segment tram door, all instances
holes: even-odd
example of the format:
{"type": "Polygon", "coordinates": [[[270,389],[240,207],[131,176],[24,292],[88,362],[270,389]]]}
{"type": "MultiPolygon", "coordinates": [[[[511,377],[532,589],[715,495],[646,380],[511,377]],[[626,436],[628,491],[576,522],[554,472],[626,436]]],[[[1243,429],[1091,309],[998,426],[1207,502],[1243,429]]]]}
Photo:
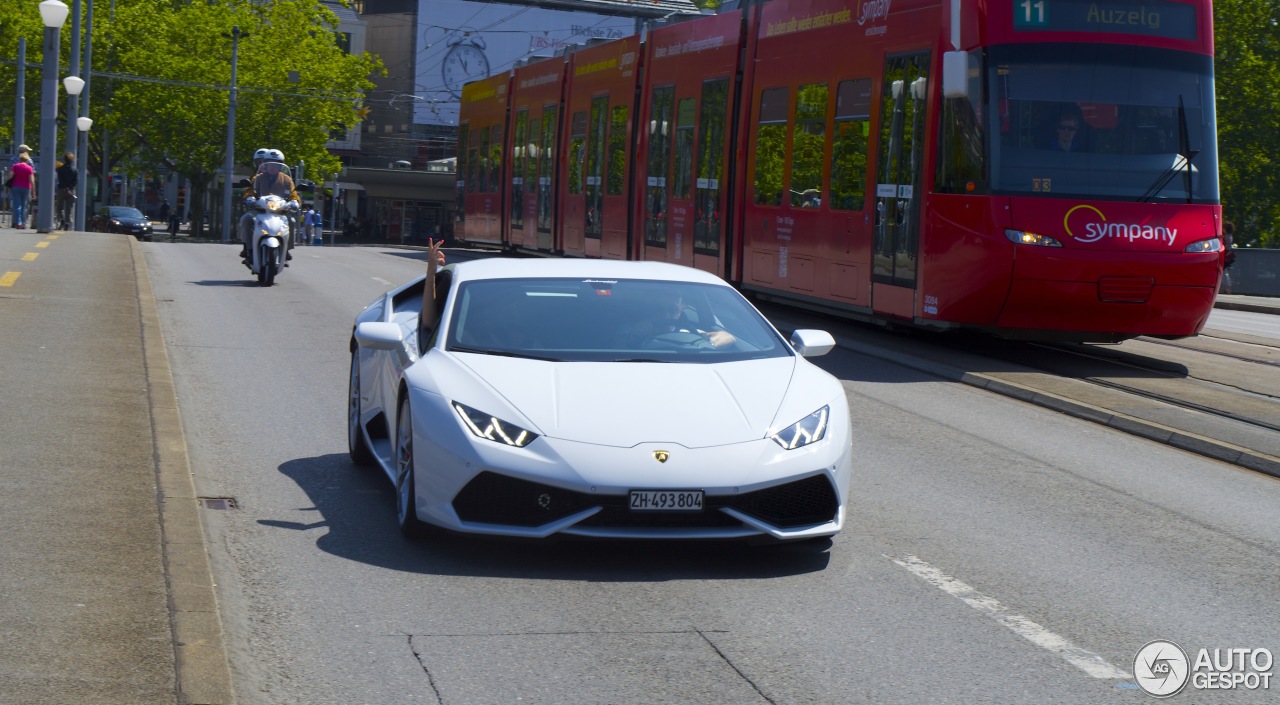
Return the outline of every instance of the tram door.
{"type": "Polygon", "coordinates": [[[876,180],[875,224],[872,271],[874,309],[905,317],[913,316],[919,257],[921,203],[923,199],[922,179],[924,168],[923,157],[929,52],[887,57],[882,92],[876,180]]]}

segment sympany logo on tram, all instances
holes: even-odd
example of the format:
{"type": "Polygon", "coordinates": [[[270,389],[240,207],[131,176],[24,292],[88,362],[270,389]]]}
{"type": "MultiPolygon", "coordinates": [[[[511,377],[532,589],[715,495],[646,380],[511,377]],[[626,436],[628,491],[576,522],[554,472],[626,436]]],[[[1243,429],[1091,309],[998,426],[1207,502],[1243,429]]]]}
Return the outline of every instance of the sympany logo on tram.
{"type": "Polygon", "coordinates": [[[1084,243],[1097,242],[1105,238],[1123,239],[1132,242],[1143,240],[1161,242],[1173,247],[1177,234],[1177,229],[1158,225],[1110,222],[1099,208],[1091,205],[1077,205],[1069,210],[1064,217],[1063,223],[1066,233],[1077,241],[1084,243]]]}

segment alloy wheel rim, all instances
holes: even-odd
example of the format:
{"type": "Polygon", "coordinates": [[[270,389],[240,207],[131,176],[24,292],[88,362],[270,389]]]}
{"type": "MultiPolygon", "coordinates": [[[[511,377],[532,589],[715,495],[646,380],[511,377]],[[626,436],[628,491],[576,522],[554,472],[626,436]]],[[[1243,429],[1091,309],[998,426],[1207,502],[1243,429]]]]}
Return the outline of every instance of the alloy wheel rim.
{"type": "Polygon", "coordinates": [[[348,417],[349,447],[354,448],[356,444],[359,422],[359,371],[357,354],[353,352],[349,380],[349,400],[348,417]]]}
{"type": "Polygon", "coordinates": [[[407,414],[402,412],[398,425],[396,451],[397,475],[397,502],[398,516],[402,524],[408,519],[412,501],[410,494],[410,486],[409,475],[412,463],[411,433],[406,422],[407,414]]]}

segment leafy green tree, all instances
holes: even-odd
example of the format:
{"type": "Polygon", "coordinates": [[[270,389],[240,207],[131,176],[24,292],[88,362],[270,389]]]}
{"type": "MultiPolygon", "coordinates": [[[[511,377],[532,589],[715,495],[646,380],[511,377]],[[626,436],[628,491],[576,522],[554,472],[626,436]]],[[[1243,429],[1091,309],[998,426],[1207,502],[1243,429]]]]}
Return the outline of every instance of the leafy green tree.
{"type": "MultiPolygon", "coordinates": [[[[380,61],[368,55],[350,56],[340,47],[336,16],[317,0],[186,2],[182,0],[117,0],[116,15],[105,24],[107,58],[116,73],[140,78],[110,80],[105,87],[107,111],[102,117],[103,127],[118,137],[110,152],[111,164],[128,163],[149,171],[165,166],[190,179],[196,195],[211,187],[224,161],[233,26],[241,31],[237,49],[236,164],[248,165],[257,147],[281,149],[291,164],[304,160],[311,174],[332,173],[341,163],[324,148],[331,132],[357,122],[363,91],[373,87],[369,75],[382,70],[380,61]]],[[[193,222],[202,227],[201,199],[193,199],[193,222]]]]}
{"type": "MultiPolygon", "coordinates": [[[[171,170],[192,181],[193,223],[203,225],[203,193],[213,185],[225,158],[233,26],[243,33],[238,43],[235,162],[247,167],[256,148],[280,148],[291,163],[306,161],[308,174],[332,173],[342,166],[324,147],[332,132],[357,123],[364,92],[374,86],[369,77],[384,70],[379,59],[368,55],[348,55],[342,47],[345,38],[336,32],[337,17],[318,0],[220,0],[214,3],[185,0],[115,0],[111,9],[102,1],[95,6],[90,111],[94,121],[89,159],[82,159],[89,173],[109,173],[115,169],[130,175],[171,170]]],[[[17,57],[17,36],[27,37],[27,64],[39,66],[43,28],[35,1],[19,13],[0,12],[0,57],[17,57]]],[[[0,136],[11,135],[15,72],[0,75],[0,136]]],[[[26,88],[27,126],[39,120],[39,72],[28,70],[26,88]]],[[[69,20],[61,36],[66,69],[71,40],[69,20]]]]}
{"type": "MultiPolygon", "coordinates": [[[[15,139],[15,115],[18,67],[17,62],[19,39],[26,39],[26,67],[24,91],[24,133],[21,139],[38,153],[42,150],[39,142],[42,84],[41,67],[43,59],[43,44],[44,28],[37,2],[6,2],[0,14],[0,149],[6,150],[15,139]]],[[[60,34],[63,45],[68,46],[70,32],[65,29],[60,34]]],[[[65,97],[59,82],[59,109],[64,110],[65,97]]],[[[61,144],[65,134],[65,123],[62,123],[58,132],[57,143],[61,144]]],[[[60,68],[65,72],[67,63],[63,61],[60,68]]]]}
{"type": "Polygon", "coordinates": [[[1221,198],[1225,218],[1236,223],[1236,244],[1280,248],[1280,134],[1277,123],[1280,118],[1280,0],[1216,0],[1215,5],[1215,74],[1221,198]]]}

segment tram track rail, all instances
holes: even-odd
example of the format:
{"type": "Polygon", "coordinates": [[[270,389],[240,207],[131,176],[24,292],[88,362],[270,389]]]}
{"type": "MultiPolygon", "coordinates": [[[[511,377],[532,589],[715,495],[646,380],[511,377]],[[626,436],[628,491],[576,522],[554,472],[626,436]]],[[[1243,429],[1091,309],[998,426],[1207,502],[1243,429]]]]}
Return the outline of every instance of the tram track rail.
{"type": "Polygon", "coordinates": [[[944,379],[976,387],[1245,468],[1280,477],[1280,377],[1272,370],[1280,360],[1280,340],[1214,331],[1200,337],[1173,341],[1140,338],[1113,345],[1009,341],[975,334],[940,334],[838,321],[802,312],[770,308],[766,313],[781,327],[825,328],[833,333],[840,347],[855,354],[874,357],[944,379]]]}
{"type": "MultiPolygon", "coordinates": [[[[1189,395],[1155,391],[1137,384],[1132,384],[1092,375],[1075,377],[1076,379],[1178,407],[1234,421],[1270,431],[1280,433],[1280,398],[1221,383],[1211,379],[1198,377],[1188,371],[1182,374],[1169,371],[1167,364],[1142,364],[1134,361],[1116,360],[1105,354],[1093,353],[1072,344],[1059,346],[1045,345],[1048,349],[1061,351],[1093,360],[1101,364],[1130,369],[1146,374],[1160,376],[1168,380],[1214,388],[1228,394],[1240,394],[1261,399],[1276,406],[1276,419],[1258,417],[1226,407],[1232,404],[1209,404],[1190,400],[1189,395]]],[[[1246,363],[1280,367],[1280,363],[1217,352],[1208,353],[1246,363]]],[[[1150,344],[1162,345],[1167,342],[1158,340],[1145,340],[1150,344]]],[[[1053,374],[1055,370],[1047,369],[1043,371],[1053,374]]],[[[1163,363],[1163,359],[1152,361],[1163,363]]]]}

